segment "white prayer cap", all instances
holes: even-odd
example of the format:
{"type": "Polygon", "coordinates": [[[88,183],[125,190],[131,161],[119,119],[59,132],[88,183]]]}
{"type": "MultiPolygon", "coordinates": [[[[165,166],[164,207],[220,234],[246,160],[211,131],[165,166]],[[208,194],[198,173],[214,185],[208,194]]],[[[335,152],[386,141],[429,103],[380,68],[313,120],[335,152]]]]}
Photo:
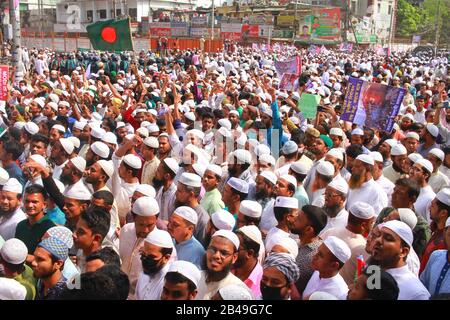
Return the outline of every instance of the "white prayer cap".
{"type": "Polygon", "coordinates": [[[374,159],[369,155],[363,154],[359,154],[361,155],[357,156],[356,160],[359,160],[365,163],[373,166],[374,164],[374,159]]]}
{"type": "Polygon", "coordinates": [[[27,122],[23,127],[30,135],[34,135],[38,133],[39,131],[39,127],[36,123],[32,122],[27,122]]]}
{"type": "Polygon", "coordinates": [[[147,126],[147,128],[150,134],[151,133],[159,132],[160,130],[158,126],[159,125],[153,124],[149,124],[151,125],[147,126]]]}
{"type": "Polygon", "coordinates": [[[407,118],[411,120],[413,123],[414,121],[414,116],[412,114],[408,113],[407,113],[402,117],[402,119],[407,118]]]}
{"type": "Polygon", "coordinates": [[[272,155],[268,154],[264,154],[260,156],[259,155],[258,161],[262,163],[269,164],[272,166],[275,166],[276,162],[274,157],[272,155]]]}
{"type": "Polygon", "coordinates": [[[283,145],[283,146],[281,150],[283,154],[287,155],[292,154],[298,151],[298,146],[294,141],[290,140],[283,145]]]}
{"type": "Polygon", "coordinates": [[[42,109],[45,105],[45,100],[43,98],[39,97],[40,98],[36,98],[32,101],[36,102],[42,109]]]}
{"type": "Polygon", "coordinates": [[[103,142],[106,143],[117,144],[117,137],[114,133],[110,132],[106,132],[102,139],[103,142]]]}
{"type": "Polygon", "coordinates": [[[298,201],[296,198],[290,197],[278,196],[275,201],[274,207],[278,207],[294,209],[298,209],[298,201]]]}
{"type": "Polygon", "coordinates": [[[144,196],[139,198],[134,202],[132,209],[132,213],[133,213],[140,216],[146,217],[158,215],[160,211],[158,203],[154,198],[148,196],[144,196]]]}
{"type": "Polygon", "coordinates": [[[364,131],[360,128],[356,128],[352,130],[351,135],[364,135],[364,131]]]}
{"type": "Polygon", "coordinates": [[[109,156],[110,150],[108,146],[104,143],[99,141],[97,141],[93,143],[92,144],[90,147],[93,152],[97,155],[104,159],[107,159],[109,156]]]}
{"type": "Polygon", "coordinates": [[[236,221],[233,215],[229,212],[225,210],[221,209],[212,214],[211,217],[212,223],[216,229],[221,230],[223,229],[232,231],[235,225],[236,221]]]}
{"type": "Polygon", "coordinates": [[[254,148],[254,152],[258,158],[265,154],[269,154],[269,156],[271,152],[269,147],[267,145],[263,144],[259,144],[254,148]]]}
{"type": "Polygon", "coordinates": [[[71,136],[66,139],[68,139],[73,143],[74,147],[75,148],[79,148],[81,143],[80,144],[80,140],[77,137],[73,136],[71,136]]]}
{"type": "Polygon", "coordinates": [[[416,161],[415,164],[419,164],[420,165],[424,168],[430,173],[432,173],[434,168],[432,163],[429,160],[425,159],[420,159],[416,161]]]}
{"type": "Polygon", "coordinates": [[[346,184],[345,180],[339,179],[333,179],[328,185],[328,187],[332,188],[344,194],[345,195],[347,195],[348,191],[349,188],[347,182],[346,184]]]}
{"type": "Polygon", "coordinates": [[[71,161],[74,166],[83,174],[86,168],[86,160],[83,158],[79,156],[72,158],[68,161],[71,161]]]}
{"type": "Polygon", "coordinates": [[[63,106],[69,108],[70,108],[70,103],[66,101],[60,101],[58,105],[59,106],[63,106]]]}
{"type": "Polygon", "coordinates": [[[240,203],[239,212],[245,215],[246,216],[254,218],[260,218],[262,213],[262,207],[258,202],[250,200],[245,200],[240,203]]]}
{"type": "Polygon", "coordinates": [[[236,110],[232,110],[228,113],[231,114],[235,114],[239,119],[239,112],[236,110]]]}
{"type": "Polygon", "coordinates": [[[276,174],[271,171],[265,170],[260,173],[260,175],[266,179],[274,185],[277,183],[278,178],[277,178],[276,174]]]}
{"type": "Polygon", "coordinates": [[[8,278],[0,277],[0,300],[25,300],[27,294],[27,290],[26,289],[22,284],[17,281],[13,279],[8,278]]]}
{"type": "Polygon", "coordinates": [[[191,173],[185,172],[180,176],[179,182],[187,186],[195,187],[197,188],[201,187],[201,178],[199,175],[191,173]]]}
{"type": "Polygon", "coordinates": [[[426,128],[427,130],[432,136],[436,138],[437,137],[439,133],[439,129],[433,124],[427,124],[426,128]]]}
{"type": "Polygon", "coordinates": [[[195,113],[191,112],[186,112],[184,115],[186,118],[187,119],[194,122],[196,120],[195,113]]]}
{"type": "Polygon", "coordinates": [[[141,169],[142,165],[142,163],[139,157],[138,157],[133,154],[128,154],[124,156],[123,161],[129,166],[135,169],[141,169]]]}
{"type": "MultiPolygon", "coordinates": [[[[71,230],[64,226],[55,226],[50,228],[45,232],[51,237],[52,237],[56,238],[62,242],[65,243],[68,248],[72,248],[73,246],[73,234],[71,230]]],[[[55,180],[55,182],[58,181],[59,180],[55,180]]]]}
{"type": "Polygon", "coordinates": [[[336,148],[331,148],[326,154],[335,158],[341,161],[345,160],[344,159],[344,156],[342,151],[340,149],[336,148]]]}
{"type": "Polygon", "coordinates": [[[398,144],[398,141],[395,139],[388,139],[386,140],[382,143],[387,143],[391,148],[398,144]]]}
{"type": "Polygon", "coordinates": [[[292,163],[291,162],[290,169],[298,174],[302,174],[303,175],[307,174],[309,170],[307,165],[306,164],[302,162],[297,161],[292,163]]]}
{"type": "Polygon", "coordinates": [[[170,170],[176,174],[177,174],[178,170],[179,170],[179,166],[177,161],[173,158],[167,158],[163,160],[166,165],[167,165],[170,170]]]}
{"type": "Polygon", "coordinates": [[[117,122],[116,130],[117,129],[118,129],[122,127],[125,127],[125,123],[121,121],[117,122]]]}
{"type": "Polygon", "coordinates": [[[366,220],[370,219],[377,216],[373,207],[367,203],[358,201],[359,202],[356,202],[351,206],[349,210],[352,215],[358,218],[366,220]]]}
{"type": "Polygon", "coordinates": [[[68,198],[84,201],[92,200],[91,199],[92,195],[90,191],[86,187],[81,184],[75,184],[65,190],[64,196],[68,198]]]}
{"type": "Polygon", "coordinates": [[[338,298],[331,294],[326,292],[319,291],[315,291],[310,295],[309,300],[339,300],[338,298]]]}
{"type": "Polygon", "coordinates": [[[422,155],[421,155],[418,153],[412,153],[408,155],[408,159],[412,161],[414,164],[417,160],[422,159],[423,159],[422,155]]]}
{"type": "Polygon", "coordinates": [[[195,210],[187,206],[180,206],[174,210],[174,214],[176,214],[187,221],[195,225],[197,225],[198,219],[198,215],[195,210]]]}
{"type": "Polygon", "coordinates": [[[420,140],[420,139],[419,135],[415,132],[408,132],[405,137],[405,139],[408,138],[412,138],[418,141],[420,140]]]}
{"type": "Polygon", "coordinates": [[[167,272],[175,272],[180,274],[187,278],[197,287],[201,278],[201,273],[197,266],[190,262],[182,260],[176,260],[169,264],[169,268],[167,272]]]}
{"type": "Polygon", "coordinates": [[[248,288],[242,285],[234,284],[229,284],[220,288],[218,291],[223,301],[224,300],[254,300],[254,299],[251,293],[248,288]]]}
{"type": "Polygon", "coordinates": [[[397,156],[406,155],[407,153],[407,151],[404,145],[402,144],[397,144],[392,148],[391,153],[392,156],[397,156]]]}
{"type": "Polygon", "coordinates": [[[219,120],[218,119],[218,124],[222,127],[224,127],[229,130],[231,130],[232,126],[231,122],[228,119],[224,118],[219,120]]]}
{"type": "Polygon", "coordinates": [[[106,132],[103,128],[99,128],[96,127],[92,128],[91,132],[91,136],[92,136],[98,139],[102,139],[102,138],[106,133],[106,132]]]}
{"type": "MultiPolygon", "coordinates": [[[[201,140],[204,138],[205,134],[201,131],[197,129],[192,129],[186,132],[186,136],[187,135],[189,134],[197,137],[201,140]]],[[[158,129],[159,131],[159,128],[158,129]]]]}
{"type": "Polygon", "coordinates": [[[374,152],[369,152],[369,154],[373,159],[373,160],[377,162],[381,162],[382,163],[384,161],[382,156],[381,153],[380,153],[376,151],[372,151],[374,152]]]}
{"type": "Polygon", "coordinates": [[[206,168],[205,172],[206,171],[210,171],[216,175],[220,177],[222,177],[223,172],[221,167],[217,165],[213,164],[209,164],[206,168]]]}
{"type": "Polygon", "coordinates": [[[444,204],[448,206],[450,206],[450,188],[448,187],[446,187],[442,189],[436,194],[437,201],[438,200],[444,204]]]}
{"type": "Polygon", "coordinates": [[[263,245],[263,241],[261,232],[257,226],[253,225],[246,225],[248,226],[244,226],[238,229],[239,232],[241,232],[252,240],[260,245],[260,246],[263,245]]]}
{"type": "Polygon", "coordinates": [[[26,260],[28,254],[28,250],[26,245],[20,240],[16,238],[12,238],[3,243],[0,251],[2,259],[8,263],[16,265],[23,264],[26,260]]]}
{"type": "Polygon", "coordinates": [[[291,175],[287,174],[283,175],[278,179],[282,179],[286,181],[296,187],[297,187],[297,181],[295,177],[291,175]]]}
{"type": "Polygon", "coordinates": [[[59,98],[58,95],[57,95],[53,93],[50,93],[52,94],[48,94],[50,95],[48,96],[53,103],[57,104],[59,102],[59,98]]]}
{"type": "Polygon", "coordinates": [[[74,129],[75,128],[79,130],[83,130],[84,128],[88,123],[85,121],[79,122],[81,121],[75,121],[74,125],[74,129]]]}
{"type": "Polygon", "coordinates": [[[22,194],[23,190],[22,184],[15,178],[10,178],[4,185],[2,191],[10,192],[20,194],[22,194]]]}
{"type": "Polygon", "coordinates": [[[383,224],[383,228],[387,228],[394,232],[395,233],[403,240],[404,240],[406,244],[410,247],[412,246],[413,240],[413,234],[411,228],[405,223],[401,221],[396,220],[392,220],[384,223],[383,224]]]}
{"type": "Polygon", "coordinates": [[[341,128],[331,128],[330,131],[330,135],[333,135],[343,137],[345,136],[345,134],[341,128]]]}
{"type": "Polygon", "coordinates": [[[149,233],[145,239],[145,242],[156,246],[162,248],[173,248],[173,242],[172,238],[168,232],[166,231],[155,228],[152,232],[149,233]]]}
{"type": "Polygon", "coordinates": [[[202,178],[206,170],[205,165],[202,161],[202,163],[198,162],[193,164],[192,167],[195,173],[196,174],[202,178]]]}
{"type": "Polygon", "coordinates": [[[212,238],[219,236],[226,238],[232,242],[236,249],[237,250],[239,249],[240,243],[239,239],[236,234],[229,230],[217,230],[212,236],[212,238]]]}
{"type": "Polygon", "coordinates": [[[110,159],[109,161],[105,160],[101,159],[103,160],[98,160],[97,162],[105,173],[107,174],[110,179],[114,173],[114,166],[112,161],[110,159]]]}
{"type": "Polygon", "coordinates": [[[218,131],[217,129],[217,133],[218,133],[224,137],[227,138],[231,138],[232,136],[232,132],[226,128],[224,127],[220,127],[218,131]]]}
{"type": "Polygon", "coordinates": [[[148,197],[155,198],[156,196],[156,192],[153,186],[152,186],[148,184],[140,184],[136,187],[135,192],[137,192],[143,194],[143,195],[148,197]]]}
{"type": "Polygon", "coordinates": [[[435,156],[442,161],[444,161],[445,157],[445,153],[440,149],[436,148],[434,148],[428,152],[430,153],[428,154],[431,154],[435,156]]]}
{"type": "Polygon", "coordinates": [[[137,133],[141,136],[145,137],[146,139],[149,135],[149,133],[148,129],[141,127],[137,129],[136,132],[137,133]]]}
{"type": "Polygon", "coordinates": [[[70,155],[72,154],[74,149],[74,145],[73,142],[66,138],[60,138],[59,140],[62,146],[62,147],[67,154],[70,155]]]}
{"type": "Polygon", "coordinates": [[[237,161],[238,164],[242,164],[246,163],[251,164],[252,160],[252,157],[249,151],[247,150],[242,149],[238,149],[233,152],[233,155],[236,157],[237,161]]]}
{"type": "Polygon", "coordinates": [[[325,245],[332,253],[337,259],[343,263],[345,263],[350,259],[351,255],[351,250],[346,243],[342,240],[334,236],[330,236],[323,242],[325,245]]]}
{"type": "Polygon", "coordinates": [[[57,102],[50,101],[52,102],[48,102],[47,105],[49,106],[56,112],[58,111],[58,107],[57,102]]]}
{"type": "Polygon", "coordinates": [[[415,213],[411,209],[407,208],[400,208],[396,210],[399,212],[400,221],[401,221],[408,225],[411,229],[412,230],[414,229],[418,221],[418,219],[415,213]]]}
{"type": "Polygon", "coordinates": [[[2,185],[6,184],[9,179],[9,175],[7,171],[4,168],[0,167],[0,185],[2,185]]]}
{"type": "Polygon", "coordinates": [[[231,187],[239,192],[244,193],[248,193],[249,191],[249,186],[247,182],[243,180],[238,178],[233,177],[228,180],[227,184],[231,187]]]}
{"type": "Polygon", "coordinates": [[[30,156],[31,159],[36,162],[43,167],[45,167],[47,166],[47,162],[45,158],[42,156],[38,154],[34,154],[30,156]]]}
{"type": "Polygon", "coordinates": [[[56,124],[52,126],[52,129],[55,129],[64,133],[66,132],[66,131],[65,127],[59,124],[56,124]]]}
{"type": "Polygon", "coordinates": [[[335,170],[334,165],[327,161],[322,161],[324,162],[320,162],[316,169],[318,173],[323,175],[326,176],[334,176],[335,170]]]}

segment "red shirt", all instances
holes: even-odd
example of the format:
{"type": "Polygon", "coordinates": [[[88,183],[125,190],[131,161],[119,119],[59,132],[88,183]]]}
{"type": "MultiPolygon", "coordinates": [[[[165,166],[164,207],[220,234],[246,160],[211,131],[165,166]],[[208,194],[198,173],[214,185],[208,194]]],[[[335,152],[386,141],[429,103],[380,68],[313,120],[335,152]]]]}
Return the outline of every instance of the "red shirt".
{"type": "Polygon", "coordinates": [[[444,240],[444,230],[439,230],[435,232],[434,232],[427,245],[422,256],[421,260],[421,264],[419,273],[423,273],[422,272],[425,268],[428,261],[432,253],[436,250],[446,249],[445,243],[444,240]]]}

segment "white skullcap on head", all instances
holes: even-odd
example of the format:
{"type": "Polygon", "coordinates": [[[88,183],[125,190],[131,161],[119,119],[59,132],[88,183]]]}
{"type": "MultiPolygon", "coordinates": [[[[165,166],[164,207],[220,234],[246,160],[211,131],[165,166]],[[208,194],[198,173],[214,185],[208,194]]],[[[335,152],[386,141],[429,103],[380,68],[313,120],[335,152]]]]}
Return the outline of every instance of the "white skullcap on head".
{"type": "Polygon", "coordinates": [[[444,204],[448,206],[450,206],[450,189],[449,187],[445,187],[439,191],[436,195],[436,199],[443,203],[444,204]]]}
{"type": "Polygon", "coordinates": [[[225,127],[220,127],[218,131],[217,129],[217,133],[218,133],[224,137],[227,138],[231,138],[232,136],[232,132],[225,127]]]}
{"type": "Polygon", "coordinates": [[[85,121],[75,121],[74,125],[73,127],[79,130],[83,130],[84,128],[88,123],[85,121]]]}
{"type": "Polygon", "coordinates": [[[178,170],[179,170],[179,166],[177,161],[173,158],[165,158],[163,161],[167,166],[173,173],[177,174],[178,170]]]}
{"type": "Polygon", "coordinates": [[[417,224],[418,220],[418,219],[415,213],[411,209],[407,208],[399,208],[397,210],[399,214],[400,220],[406,224],[413,230],[417,224]]]}
{"type": "Polygon", "coordinates": [[[139,184],[136,188],[134,192],[137,192],[149,197],[154,198],[156,197],[156,192],[153,186],[146,184],[139,184]]]}
{"type": "Polygon", "coordinates": [[[430,172],[428,173],[432,173],[434,168],[433,165],[429,160],[425,159],[419,159],[414,163],[420,165],[428,171],[430,172]]]}
{"type": "Polygon", "coordinates": [[[159,143],[157,138],[152,136],[148,137],[142,142],[145,144],[145,145],[151,148],[156,149],[159,147],[159,143]]]}
{"type": "Polygon", "coordinates": [[[51,129],[55,129],[64,133],[66,132],[66,131],[65,127],[59,124],[54,124],[56,125],[53,125],[51,129]]]}
{"type": "Polygon", "coordinates": [[[406,155],[407,153],[407,151],[404,145],[400,144],[398,144],[394,146],[391,151],[391,155],[394,156],[406,155]]]}
{"type": "Polygon", "coordinates": [[[327,176],[333,177],[335,173],[335,170],[334,165],[327,161],[323,161],[318,164],[316,171],[320,174],[327,176]]]}
{"type": "Polygon", "coordinates": [[[278,179],[275,173],[271,172],[272,171],[265,170],[260,173],[261,176],[268,180],[268,181],[274,185],[276,184],[278,179]]]}
{"type": "Polygon", "coordinates": [[[206,168],[205,172],[206,171],[209,171],[220,177],[222,177],[223,172],[221,167],[217,165],[213,164],[209,164],[206,168]]]}
{"type": "Polygon", "coordinates": [[[110,132],[106,132],[102,139],[103,142],[106,143],[117,144],[117,137],[114,133],[110,132]]]}
{"type": "Polygon", "coordinates": [[[46,104],[49,106],[56,112],[58,111],[58,106],[57,102],[52,101],[46,104]]]}
{"type": "Polygon", "coordinates": [[[79,156],[72,158],[69,160],[75,167],[78,170],[83,174],[86,168],[86,160],[83,158],[79,156]]]}
{"type": "Polygon", "coordinates": [[[195,225],[197,225],[198,219],[198,215],[195,210],[189,207],[185,206],[181,206],[175,209],[173,214],[175,214],[179,216],[185,220],[195,225]]]}
{"type": "Polygon", "coordinates": [[[80,144],[80,140],[77,137],[73,136],[71,136],[66,139],[68,139],[73,143],[74,147],[75,148],[79,148],[81,143],[80,144]]]}
{"type": "Polygon", "coordinates": [[[262,207],[258,202],[250,200],[245,200],[240,203],[239,212],[246,216],[254,218],[260,218],[262,213],[262,207]]]}
{"type": "Polygon", "coordinates": [[[387,143],[391,148],[398,144],[398,141],[394,139],[388,139],[386,140],[382,143],[387,143]]]}
{"type": "Polygon", "coordinates": [[[271,152],[270,149],[267,145],[263,144],[258,144],[254,149],[254,153],[255,153],[257,157],[259,157],[265,154],[269,154],[270,156],[271,152]]]}
{"type": "Polygon", "coordinates": [[[158,215],[160,211],[158,203],[154,198],[148,196],[145,196],[138,198],[134,203],[132,208],[132,212],[137,215],[145,217],[153,216],[158,215]]]}
{"type": "Polygon", "coordinates": [[[351,135],[364,135],[364,131],[360,128],[356,128],[352,130],[351,135]]]}
{"type": "Polygon", "coordinates": [[[357,156],[356,160],[359,160],[365,163],[373,166],[374,164],[374,159],[369,155],[365,154],[361,154],[357,156]]]}
{"type": "Polygon", "coordinates": [[[228,180],[227,184],[234,189],[242,193],[248,193],[249,191],[249,186],[247,182],[243,180],[238,178],[233,177],[228,180]]]}
{"type": "Polygon", "coordinates": [[[235,225],[236,221],[233,215],[229,212],[225,210],[221,209],[212,214],[211,216],[211,220],[214,227],[219,230],[228,230],[232,231],[235,225]]]}
{"type": "Polygon", "coordinates": [[[192,166],[193,169],[195,173],[196,174],[202,178],[206,170],[205,165],[206,164],[202,163],[198,162],[200,163],[194,163],[192,166]]]}
{"type": "Polygon", "coordinates": [[[272,155],[268,154],[264,154],[258,157],[258,161],[261,163],[270,164],[271,166],[275,166],[276,163],[275,159],[272,155]]]}
{"type": "Polygon", "coordinates": [[[239,239],[236,234],[231,231],[227,230],[217,230],[212,236],[212,238],[219,236],[227,239],[232,242],[234,246],[236,249],[237,250],[239,249],[240,243],[239,239]]]}
{"type": "Polygon", "coordinates": [[[103,160],[97,160],[97,164],[99,164],[102,169],[107,175],[110,179],[114,173],[114,166],[112,161],[110,159],[109,161],[101,159],[103,160]]]}
{"type": "Polygon", "coordinates": [[[324,240],[323,244],[327,247],[336,258],[343,263],[345,263],[350,259],[351,255],[351,250],[347,244],[342,240],[334,236],[331,236],[324,240]]]}
{"type": "Polygon", "coordinates": [[[377,216],[373,207],[367,203],[358,201],[353,204],[350,208],[350,213],[354,216],[361,219],[367,220],[377,216]]]}
{"type": "Polygon", "coordinates": [[[406,114],[401,118],[404,119],[402,118],[407,118],[411,120],[413,122],[415,121],[414,116],[412,114],[408,113],[406,114]]]}
{"type": "Polygon", "coordinates": [[[17,281],[16,280],[2,277],[0,277],[0,300],[25,300],[27,294],[27,290],[26,289],[22,284],[17,281]]]}
{"type": "Polygon", "coordinates": [[[344,131],[342,129],[338,128],[331,128],[330,131],[330,135],[332,135],[344,137],[345,135],[344,131]]]}
{"type": "Polygon", "coordinates": [[[66,138],[60,138],[59,140],[62,146],[62,147],[67,154],[70,155],[72,154],[74,150],[74,146],[73,142],[66,138]]]}
{"type": "Polygon", "coordinates": [[[196,119],[195,113],[191,112],[186,112],[184,115],[186,118],[187,119],[194,122],[196,119]]]}
{"type": "Polygon", "coordinates": [[[147,138],[149,136],[149,132],[147,128],[141,127],[137,129],[136,132],[138,134],[144,137],[145,138],[147,138]]]}
{"type": "Polygon", "coordinates": [[[90,147],[93,152],[97,155],[104,159],[107,159],[109,156],[110,150],[108,146],[105,143],[98,141],[93,143],[92,144],[90,147]]]}
{"type": "Polygon", "coordinates": [[[190,262],[181,260],[176,260],[169,264],[169,268],[167,272],[175,272],[180,274],[187,278],[197,287],[201,278],[201,273],[197,266],[190,262]]]}
{"type": "Polygon", "coordinates": [[[96,127],[92,128],[91,132],[91,136],[92,136],[98,139],[102,139],[103,137],[106,133],[106,132],[103,128],[99,128],[96,127]]]}
{"type": "Polygon", "coordinates": [[[198,188],[202,186],[201,179],[201,178],[199,175],[191,173],[185,172],[180,176],[179,182],[187,186],[195,187],[198,188]]]}
{"type": "Polygon", "coordinates": [[[450,225],[450,217],[448,218],[447,219],[445,224],[445,228],[449,227],[450,225]]]}
{"type": "Polygon", "coordinates": [[[150,134],[151,133],[159,132],[160,130],[158,126],[159,125],[153,124],[151,124],[147,126],[147,128],[150,134]]]}
{"type": "Polygon", "coordinates": [[[8,173],[4,168],[0,167],[0,185],[4,185],[9,179],[9,175],[8,173]]]}
{"type": "Polygon", "coordinates": [[[246,163],[251,164],[252,160],[252,158],[250,152],[247,150],[242,149],[238,149],[233,152],[233,155],[236,157],[237,161],[238,164],[242,164],[246,163]]]}
{"type": "Polygon", "coordinates": [[[273,248],[273,247],[277,245],[282,247],[285,248],[295,261],[298,255],[298,246],[297,242],[293,239],[289,237],[281,237],[281,238],[277,240],[270,250],[270,252],[273,248]]]}
{"type": "Polygon", "coordinates": [[[292,163],[291,162],[290,169],[298,174],[302,174],[303,175],[307,174],[309,170],[307,165],[306,164],[302,162],[297,161],[292,163]]]}
{"type": "Polygon", "coordinates": [[[232,128],[232,125],[230,121],[227,119],[223,118],[223,119],[218,120],[218,124],[222,127],[224,127],[229,130],[233,129],[232,128]]]}
{"type": "Polygon", "coordinates": [[[344,194],[345,195],[347,195],[349,189],[348,184],[344,181],[346,180],[338,179],[333,179],[328,185],[328,187],[332,188],[344,194]]]}
{"type": "Polygon", "coordinates": [[[412,161],[414,164],[417,160],[422,159],[423,159],[422,155],[421,155],[418,153],[412,153],[408,155],[408,159],[412,161]]]}
{"type": "Polygon", "coordinates": [[[278,196],[275,201],[274,207],[280,207],[294,209],[298,209],[298,200],[295,198],[290,197],[278,196]]]}
{"type": "Polygon", "coordinates": [[[123,157],[123,161],[129,166],[135,169],[141,169],[142,165],[142,163],[139,157],[138,157],[133,154],[128,154],[123,157]]]}
{"type": "Polygon", "coordinates": [[[0,252],[2,259],[8,263],[12,264],[17,265],[23,264],[25,262],[28,255],[28,250],[26,245],[20,240],[16,238],[11,238],[5,242],[1,248],[0,252]]]}
{"type": "Polygon", "coordinates": [[[23,129],[25,129],[30,135],[34,135],[38,133],[39,131],[39,127],[36,123],[32,122],[28,122],[24,125],[23,129]]]}
{"type": "Polygon", "coordinates": [[[440,149],[436,148],[433,148],[433,149],[429,151],[429,155],[430,154],[435,156],[442,161],[444,161],[445,157],[445,153],[440,149]]]}
{"type": "Polygon", "coordinates": [[[47,166],[47,162],[45,158],[41,155],[37,154],[32,154],[34,155],[30,155],[30,158],[34,161],[36,162],[43,167],[45,167],[47,166]]]}
{"type": "Polygon", "coordinates": [[[344,155],[342,151],[340,149],[336,148],[331,148],[326,154],[342,161],[344,160],[344,155]]]}
{"type": "Polygon", "coordinates": [[[420,139],[419,135],[415,132],[408,132],[405,137],[405,139],[408,138],[412,138],[418,141],[420,141],[420,139]]]}
{"type": "Polygon", "coordinates": [[[374,152],[369,152],[369,155],[372,157],[374,161],[379,162],[384,162],[383,158],[381,154],[382,153],[380,153],[376,151],[372,151],[374,152]]]}
{"type": "Polygon", "coordinates": [[[222,287],[221,287],[218,291],[223,300],[254,300],[254,299],[251,293],[247,287],[242,285],[234,284],[229,284],[222,287]]]}
{"type": "Polygon", "coordinates": [[[145,242],[156,246],[162,248],[173,248],[173,242],[172,238],[168,232],[166,231],[155,228],[152,232],[149,233],[145,239],[145,242]]]}
{"type": "Polygon", "coordinates": [[[22,194],[23,190],[22,184],[15,178],[10,178],[4,185],[2,191],[15,193],[20,194],[22,194]]]}
{"type": "Polygon", "coordinates": [[[82,184],[76,183],[70,187],[65,190],[64,196],[68,198],[84,201],[85,201],[91,200],[92,195],[90,191],[82,184]]]}
{"type": "Polygon", "coordinates": [[[310,295],[309,300],[339,300],[338,298],[331,294],[326,292],[318,291],[316,291],[310,295]]]}
{"type": "Polygon", "coordinates": [[[286,181],[296,187],[297,187],[297,181],[295,177],[291,175],[287,174],[283,175],[278,179],[282,179],[286,181]]]}
{"type": "Polygon", "coordinates": [[[410,248],[412,246],[413,240],[413,234],[411,229],[406,223],[396,220],[390,220],[392,221],[388,221],[383,224],[383,228],[385,228],[389,229],[398,235],[401,239],[405,241],[406,245],[407,243],[410,248]]]}
{"type": "Polygon", "coordinates": [[[439,133],[439,129],[433,124],[427,124],[426,128],[427,130],[432,136],[436,138],[437,137],[439,133]]]}
{"type": "Polygon", "coordinates": [[[263,245],[263,241],[261,232],[257,226],[253,225],[248,225],[240,228],[237,231],[242,233],[249,238],[260,245],[260,246],[263,245]]]}

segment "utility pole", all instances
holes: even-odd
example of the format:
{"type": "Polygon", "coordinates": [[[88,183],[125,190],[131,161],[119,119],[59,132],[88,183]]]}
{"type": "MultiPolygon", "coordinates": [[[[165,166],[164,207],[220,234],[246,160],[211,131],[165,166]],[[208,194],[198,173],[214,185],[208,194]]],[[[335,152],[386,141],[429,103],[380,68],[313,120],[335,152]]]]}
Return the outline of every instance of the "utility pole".
{"type": "Polygon", "coordinates": [[[21,46],[20,21],[19,8],[14,7],[15,1],[13,0],[9,0],[10,22],[12,26],[13,37],[12,56],[12,64],[15,68],[15,74],[14,79],[16,83],[23,79],[23,75],[21,59],[21,46]]]}
{"type": "Polygon", "coordinates": [[[214,31],[215,15],[215,0],[212,0],[212,9],[211,26],[211,40],[214,40],[214,31]]]}
{"type": "Polygon", "coordinates": [[[435,30],[436,34],[435,39],[435,55],[437,55],[439,43],[439,26],[440,12],[440,8],[441,0],[438,0],[436,15],[435,30]]]}

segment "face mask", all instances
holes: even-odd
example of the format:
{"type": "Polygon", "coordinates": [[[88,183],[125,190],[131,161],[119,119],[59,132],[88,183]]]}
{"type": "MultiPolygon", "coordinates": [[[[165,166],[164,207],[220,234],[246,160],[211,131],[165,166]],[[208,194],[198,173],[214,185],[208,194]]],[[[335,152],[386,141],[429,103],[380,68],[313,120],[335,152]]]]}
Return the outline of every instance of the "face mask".
{"type": "Polygon", "coordinates": [[[150,275],[154,274],[160,270],[160,268],[158,265],[161,260],[162,259],[156,260],[154,259],[144,255],[141,255],[141,259],[143,270],[143,271],[145,274],[150,275]]]}
{"type": "Polygon", "coordinates": [[[263,300],[283,300],[282,296],[281,295],[281,291],[282,287],[270,287],[264,284],[261,284],[261,287],[260,287],[262,295],[263,300]]]}

